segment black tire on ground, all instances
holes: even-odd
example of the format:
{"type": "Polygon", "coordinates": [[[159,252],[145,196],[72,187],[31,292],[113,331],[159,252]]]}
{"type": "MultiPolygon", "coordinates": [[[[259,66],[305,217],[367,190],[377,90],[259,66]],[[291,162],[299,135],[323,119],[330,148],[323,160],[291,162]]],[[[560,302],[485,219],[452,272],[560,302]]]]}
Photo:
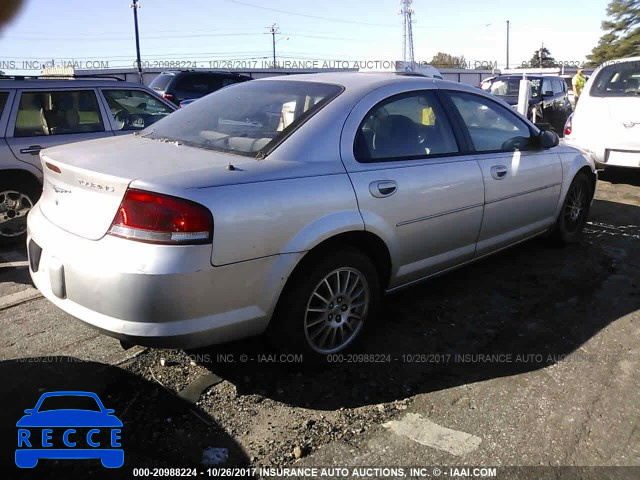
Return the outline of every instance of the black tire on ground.
{"type": "Polygon", "coordinates": [[[376,318],[381,303],[381,291],[379,275],[370,258],[355,248],[347,248],[333,252],[328,252],[307,262],[291,276],[284,289],[266,333],[269,343],[281,353],[303,354],[304,363],[324,362],[329,354],[346,352],[354,349],[376,318]]]}
{"type": "Polygon", "coordinates": [[[551,234],[551,238],[555,243],[563,245],[579,242],[582,236],[583,229],[586,223],[593,194],[590,181],[586,174],[581,172],[576,175],[568,189],[562,208],[551,234]]]}
{"type": "Polygon", "coordinates": [[[24,243],[26,239],[26,215],[32,206],[39,200],[41,193],[41,187],[35,180],[31,181],[21,181],[10,178],[0,179],[0,247],[3,247],[20,243],[24,243]]]}

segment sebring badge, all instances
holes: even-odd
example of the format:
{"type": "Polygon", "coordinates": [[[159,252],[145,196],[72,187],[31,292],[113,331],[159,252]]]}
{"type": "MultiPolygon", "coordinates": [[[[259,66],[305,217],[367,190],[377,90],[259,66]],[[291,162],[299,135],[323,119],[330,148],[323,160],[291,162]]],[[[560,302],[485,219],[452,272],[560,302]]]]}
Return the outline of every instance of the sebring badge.
{"type": "Polygon", "coordinates": [[[631,128],[635,126],[636,125],[640,125],[640,122],[637,122],[630,121],[626,122],[623,122],[623,125],[627,128],[631,128]]]}
{"type": "Polygon", "coordinates": [[[103,185],[92,182],[87,180],[81,179],[79,179],[78,182],[80,185],[85,187],[90,188],[101,190],[108,192],[113,192],[115,191],[115,187],[107,185],[103,185]]]}

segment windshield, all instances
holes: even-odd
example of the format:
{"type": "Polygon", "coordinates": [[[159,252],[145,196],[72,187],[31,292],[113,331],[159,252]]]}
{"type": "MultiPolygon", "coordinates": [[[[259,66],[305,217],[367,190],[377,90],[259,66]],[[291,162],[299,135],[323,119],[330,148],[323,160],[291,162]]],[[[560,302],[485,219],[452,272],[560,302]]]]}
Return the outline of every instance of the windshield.
{"type": "Polygon", "coordinates": [[[168,141],[173,141],[192,146],[249,156],[265,155],[290,133],[343,91],[341,86],[309,82],[270,80],[249,82],[232,85],[217,91],[197,101],[159,121],[143,133],[144,137],[168,141]]]}
{"type": "MultiPolygon", "coordinates": [[[[497,78],[490,82],[483,84],[482,88],[492,94],[498,96],[519,96],[519,85],[522,78],[518,77],[513,78],[497,78]]],[[[530,82],[531,91],[530,92],[530,97],[534,98],[538,97],[540,93],[541,81],[539,78],[527,78],[530,82]]]]}
{"type": "Polygon", "coordinates": [[[640,95],[640,61],[628,62],[613,64],[603,68],[598,75],[591,91],[592,96],[607,96],[614,97],[633,96],[640,95]]]}

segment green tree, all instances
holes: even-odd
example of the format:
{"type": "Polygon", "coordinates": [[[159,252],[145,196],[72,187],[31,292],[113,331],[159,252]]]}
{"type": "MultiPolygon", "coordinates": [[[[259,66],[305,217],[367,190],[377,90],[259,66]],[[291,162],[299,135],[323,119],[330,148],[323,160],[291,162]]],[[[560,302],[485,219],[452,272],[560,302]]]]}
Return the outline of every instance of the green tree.
{"type": "Polygon", "coordinates": [[[608,60],[631,56],[640,55],[640,0],[613,0],[608,4],[606,12],[609,19],[602,22],[601,27],[605,32],[600,39],[598,44],[587,57],[590,65],[596,66],[608,60]]]}
{"type": "Polygon", "coordinates": [[[458,68],[463,69],[467,68],[467,63],[463,55],[459,56],[455,56],[442,52],[438,52],[431,60],[430,64],[437,68],[458,68]]]}
{"type": "Polygon", "coordinates": [[[551,55],[550,51],[546,47],[542,47],[535,51],[528,65],[529,68],[552,68],[557,66],[555,59],[551,55]]]}

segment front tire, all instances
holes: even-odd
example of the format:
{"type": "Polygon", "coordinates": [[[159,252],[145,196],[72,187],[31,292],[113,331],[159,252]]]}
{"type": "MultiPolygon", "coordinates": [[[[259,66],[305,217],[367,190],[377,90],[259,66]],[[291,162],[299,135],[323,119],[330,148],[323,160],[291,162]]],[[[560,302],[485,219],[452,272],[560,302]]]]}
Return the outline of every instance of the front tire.
{"type": "Polygon", "coordinates": [[[587,220],[592,197],[591,184],[586,174],[582,173],[578,173],[572,182],[567,192],[563,205],[552,234],[552,238],[558,243],[563,244],[577,243],[581,239],[583,230],[587,220]]]}
{"type": "Polygon", "coordinates": [[[267,333],[268,339],[282,353],[303,353],[305,362],[311,360],[321,360],[330,354],[341,353],[353,348],[362,337],[365,330],[375,319],[381,300],[381,293],[379,275],[369,257],[357,250],[349,248],[312,259],[291,277],[279,301],[267,333]]]}

